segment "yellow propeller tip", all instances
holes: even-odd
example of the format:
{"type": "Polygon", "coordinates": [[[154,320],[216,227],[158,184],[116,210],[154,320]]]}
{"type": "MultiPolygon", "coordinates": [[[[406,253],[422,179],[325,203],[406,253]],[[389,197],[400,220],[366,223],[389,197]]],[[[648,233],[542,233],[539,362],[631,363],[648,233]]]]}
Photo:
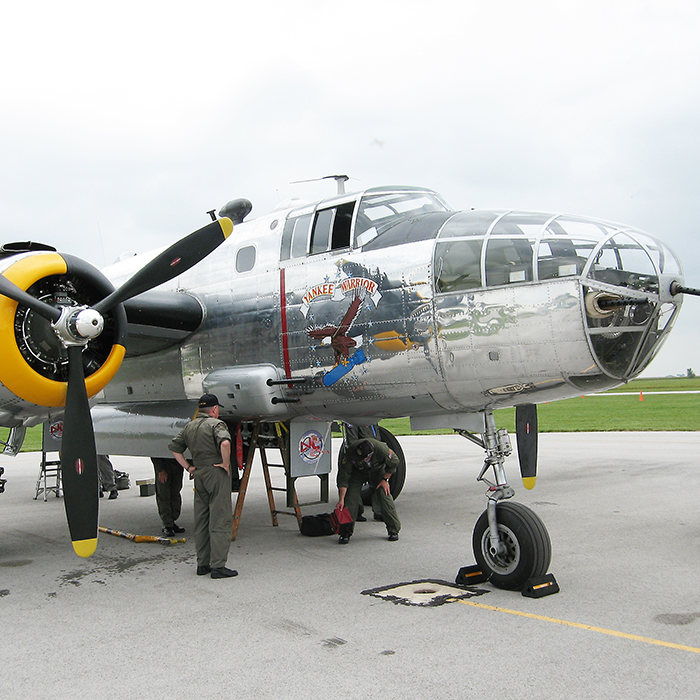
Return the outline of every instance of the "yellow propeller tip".
{"type": "Polygon", "coordinates": [[[525,477],[522,479],[523,483],[523,484],[526,489],[531,490],[535,487],[536,477],[525,477]]]}
{"type": "Polygon", "coordinates": [[[221,227],[225,239],[231,234],[233,230],[233,223],[230,218],[225,217],[221,217],[218,221],[221,227]]]}
{"type": "Polygon", "coordinates": [[[74,550],[78,556],[85,558],[89,557],[96,551],[97,543],[97,538],[91,538],[72,542],[74,550]]]}

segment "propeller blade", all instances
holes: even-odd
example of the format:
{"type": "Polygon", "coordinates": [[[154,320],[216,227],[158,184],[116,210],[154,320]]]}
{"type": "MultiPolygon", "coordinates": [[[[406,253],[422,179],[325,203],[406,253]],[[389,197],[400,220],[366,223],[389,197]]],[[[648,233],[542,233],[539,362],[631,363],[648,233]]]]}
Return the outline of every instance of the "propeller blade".
{"type": "Polygon", "coordinates": [[[90,557],[94,552],[97,546],[99,486],[97,460],[93,427],[85,384],[82,356],[84,349],[80,346],[68,346],[69,369],[61,455],[61,464],[65,506],[70,534],[75,552],[82,557],[90,557]]]}
{"type": "Polygon", "coordinates": [[[44,318],[53,323],[57,322],[61,315],[60,310],[32,296],[16,285],[3,275],[0,275],[0,294],[9,298],[31,309],[44,318]]]}
{"type": "Polygon", "coordinates": [[[94,306],[95,310],[103,314],[118,304],[164,283],[183,273],[199,262],[220,245],[232,233],[233,223],[229,218],[221,218],[178,241],[153,259],[137,272],[118,289],[94,306]]]}
{"type": "Polygon", "coordinates": [[[534,488],[536,480],[537,466],[538,438],[537,409],[536,404],[524,404],[516,406],[516,413],[515,417],[518,452],[521,474],[525,488],[530,489],[534,488]]]}

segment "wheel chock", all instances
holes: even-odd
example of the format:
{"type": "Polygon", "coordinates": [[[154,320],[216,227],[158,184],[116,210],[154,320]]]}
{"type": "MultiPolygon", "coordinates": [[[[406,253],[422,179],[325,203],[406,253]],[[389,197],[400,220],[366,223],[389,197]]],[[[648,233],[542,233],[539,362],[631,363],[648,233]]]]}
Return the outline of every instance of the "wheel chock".
{"type": "Polygon", "coordinates": [[[460,585],[475,585],[487,582],[489,578],[489,575],[484,573],[478,565],[472,565],[474,566],[461,567],[454,582],[460,585]]]}
{"type": "Polygon", "coordinates": [[[526,583],[521,592],[523,596],[533,598],[539,598],[558,593],[560,589],[554,577],[551,573],[543,576],[531,578],[526,583]]]}

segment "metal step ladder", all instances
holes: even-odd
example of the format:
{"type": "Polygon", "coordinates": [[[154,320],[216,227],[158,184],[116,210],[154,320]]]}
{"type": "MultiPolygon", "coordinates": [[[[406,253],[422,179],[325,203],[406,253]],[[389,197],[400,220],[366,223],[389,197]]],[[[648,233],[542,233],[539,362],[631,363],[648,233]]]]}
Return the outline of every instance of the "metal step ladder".
{"type": "Polygon", "coordinates": [[[236,538],[255,453],[259,452],[266,488],[272,523],[274,527],[278,526],[278,515],[290,515],[296,517],[299,528],[301,528],[302,517],[301,506],[309,504],[299,504],[294,483],[295,479],[290,476],[289,457],[283,431],[286,427],[279,423],[275,424],[274,446],[269,445],[270,438],[261,436],[261,423],[256,423],[253,429],[250,445],[245,461],[233,517],[232,542],[236,538]],[[285,470],[285,488],[273,486],[270,474],[270,467],[278,467],[285,470]],[[274,494],[275,491],[284,492],[287,498],[287,506],[290,510],[277,510],[274,494]],[[269,462],[267,452],[271,450],[279,450],[281,464],[269,462]]]}
{"type": "Polygon", "coordinates": [[[39,474],[36,485],[34,500],[37,500],[40,494],[43,493],[43,499],[46,503],[49,492],[53,492],[57,498],[61,496],[61,463],[60,459],[48,459],[48,453],[42,450],[42,456],[39,474]]]}

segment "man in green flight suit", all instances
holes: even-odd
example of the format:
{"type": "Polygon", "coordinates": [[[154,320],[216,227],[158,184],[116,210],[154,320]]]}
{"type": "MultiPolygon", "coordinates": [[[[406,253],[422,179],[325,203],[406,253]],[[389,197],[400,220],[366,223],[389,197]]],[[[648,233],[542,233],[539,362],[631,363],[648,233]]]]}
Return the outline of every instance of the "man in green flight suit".
{"type": "MultiPolygon", "coordinates": [[[[338,469],[337,482],[339,497],[337,508],[347,507],[355,521],[360,507],[362,486],[368,481],[374,488],[372,498],[373,510],[380,512],[386,525],[389,541],[399,540],[400,523],[388,481],[399,465],[399,458],[384,442],[371,438],[364,438],[349,445],[338,469]]],[[[339,537],[339,544],[348,544],[349,535],[339,537]]]]}
{"type": "Polygon", "coordinates": [[[231,479],[230,473],[231,436],[225,423],[219,419],[220,404],[214,394],[204,394],[199,400],[197,414],[170,443],[168,447],[179,464],[194,476],[195,488],[194,504],[195,538],[197,554],[197,575],[209,574],[214,579],[237,577],[237,571],[225,568],[232,535],[231,479]],[[189,464],[183,454],[187,448],[191,452],[193,465],[189,464]]]}

